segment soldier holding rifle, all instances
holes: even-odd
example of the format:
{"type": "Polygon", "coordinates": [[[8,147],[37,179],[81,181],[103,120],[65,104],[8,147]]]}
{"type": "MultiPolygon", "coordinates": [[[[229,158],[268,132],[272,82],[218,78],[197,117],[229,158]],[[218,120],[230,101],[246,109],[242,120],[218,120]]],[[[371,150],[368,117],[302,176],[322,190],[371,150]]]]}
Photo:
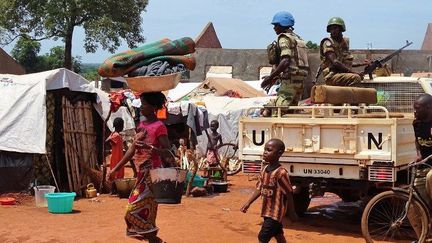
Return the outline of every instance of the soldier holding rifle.
{"type": "Polygon", "coordinates": [[[320,66],[326,85],[343,86],[355,86],[363,80],[363,73],[353,72],[352,67],[364,66],[370,64],[366,59],[364,63],[353,63],[353,56],[349,50],[349,39],[345,37],[344,38],[342,33],[346,30],[345,24],[342,18],[334,17],[328,21],[327,27],[327,31],[331,36],[323,39],[320,44],[320,57],[322,62],[320,66]]]}

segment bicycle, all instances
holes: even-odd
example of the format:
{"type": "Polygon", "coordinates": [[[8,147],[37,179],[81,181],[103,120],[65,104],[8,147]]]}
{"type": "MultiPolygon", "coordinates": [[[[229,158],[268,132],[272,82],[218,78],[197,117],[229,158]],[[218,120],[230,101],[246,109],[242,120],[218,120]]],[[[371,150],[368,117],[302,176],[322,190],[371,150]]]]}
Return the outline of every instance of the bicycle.
{"type": "MultiPolygon", "coordinates": [[[[240,172],[242,168],[242,162],[238,157],[238,145],[233,143],[222,143],[215,147],[215,151],[217,151],[217,155],[222,165],[226,165],[227,171],[227,175],[234,175],[240,172]]],[[[198,170],[204,170],[207,166],[208,168],[207,158],[204,157],[199,161],[198,166],[198,170]]]]}
{"type": "MultiPolygon", "coordinates": [[[[211,146],[216,153],[217,158],[219,165],[225,167],[222,169],[226,170],[226,175],[234,175],[241,171],[242,167],[242,162],[238,156],[238,144],[233,143],[229,142],[227,143],[223,143],[215,146],[211,144],[211,146]]],[[[207,158],[204,158],[199,162],[198,169],[202,170],[208,167],[207,158]]],[[[205,130],[206,135],[209,141],[210,141],[209,133],[205,130]]],[[[234,140],[235,141],[238,137],[238,131],[234,140]]]]}
{"type": "Polygon", "coordinates": [[[242,164],[238,157],[238,145],[233,143],[225,143],[218,145],[215,149],[217,152],[217,154],[222,165],[225,165],[227,170],[227,175],[234,175],[240,172],[242,168],[242,164]]]}
{"type": "Polygon", "coordinates": [[[418,191],[414,182],[416,178],[420,177],[417,173],[417,167],[420,165],[426,165],[432,168],[432,166],[425,163],[432,157],[432,154],[426,158],[418,162],[413,162],[408,165],[408,169],[411,168],[411,181],[407,188],[402,188],[396,187],[384,192],[378,194],[369,201],[363,212],[361,222],[361,227],[363,236],[368,243],[378,240],[390,241],[401,240],[416,240],[424,243],[430,231],[430,220],[431,212],[426,201],[418,191]],[[413,221],[420,222],[421,228],[421,232],[416,233],[412,225],[413,221]],[[410,217],[408,211],[413,209],[410,213],[416,212],[418,217],[414,220],[412,216],[410,217]]]}

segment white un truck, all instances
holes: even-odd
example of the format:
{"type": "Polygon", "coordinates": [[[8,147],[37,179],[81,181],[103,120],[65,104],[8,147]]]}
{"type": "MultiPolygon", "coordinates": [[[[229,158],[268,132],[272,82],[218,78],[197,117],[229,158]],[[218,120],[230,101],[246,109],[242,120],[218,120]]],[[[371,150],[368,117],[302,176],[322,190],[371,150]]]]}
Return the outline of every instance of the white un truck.
{"type": "Polygon", "coordinates": [[[285,143],[286,148],[281,160],[283,166],[289,171],[292,184],[296,187],[294,195],[297,213],[301,214],[307,211],[312,196],[320,196],[327,192],[332,192],[338,195],[345,201],[355,201],[361,198],[373,195],[384,189],[407,181],[406,165],[415,158],[416,154],[412,124],[413,120],[413,103],[417,96],[423,93],[431,93],[432,79],[397,77],[387,77],[363,82],[361,86],[376,89],[377,103],[372,105],[351,105],[337,106],[326,104],[306,106],[289,107],[296,112],[277,117],[241,117],[239,127],[239,157],[243,162],[243,169],[245,173],[257,172],[262,166],[262,155],[265,142],[272,138],[279,138],[285,143]]]}

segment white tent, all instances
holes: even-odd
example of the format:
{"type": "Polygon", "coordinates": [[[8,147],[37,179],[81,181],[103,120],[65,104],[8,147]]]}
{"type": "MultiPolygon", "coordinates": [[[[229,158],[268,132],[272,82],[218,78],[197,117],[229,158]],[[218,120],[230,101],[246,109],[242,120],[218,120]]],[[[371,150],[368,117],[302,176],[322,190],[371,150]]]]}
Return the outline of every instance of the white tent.
{"type": "Polygon", "coordinates": [[[261,87],[262,80],[254,80],[250,81],[246,81],[244,82],[257,90],[261,91],[265,92],[264,91],[261,87]]]}
{"type": "MultiPolygon", "coordinates": [[[[34,172],[43,177],[39,179],[50,179],[45,160],[56,159],[49,163],[56,165],[62,164],[64,154],[63,143],[55,143],[55,135],[63,132],[54,128],[62,126],[57,122],[63,122],[62,117],[57,117],[58,113],[50,113],[48,118],[47,110],[62,109],[62,104],[57,103],[61,98],[69,95],[82,98],[89,101],[94,99],[96,95],[96,90],[86,79],[71,71],[62,68],[33,74],[23,75],[0,74],[0,100],[1,104],[0,109],[0,192],[26,190],[34,177],[34,172]],[[46,157],[34,155],[41,154],[47,154],[47,148],[50,152],[46,157]],[[48,135],[54,140],[47,141],[48,135]],[[48,119],[51,123],[48,127],[48,119]],[[73,93],[68,91],[77,91],[73,93]],[[49,93],[46,91],[54,91],[49,93]]],[[[59,177],[67,176],[66,169],[61,166],[55,168],[59,177]]],[[[97,147],[93,145],[95,149],[91,152],[96,156],[97,147]]]]}
{"type": "Polygon", "coordinates": [[[62,68],[43,72],[25,75],[20,75],[0,74],[0,94],[1,92],[0,101],[1,104],[0,109],[0,150],[25,153],[46,153],[45,142],[46,144],[46,106],[45,101],[46,91],[65,88],[75,91],[90,93],[96,93],[95,89],[90,85],[88,81],[79,75],[69,70],[62,68]]]}
{"type": "MultiPolygon", "coordinates": [[[[248,112],[252,113],[258,111],[254,108],[259,108],[261,107],[275,97],[266,97],[244,98],[216,97],[217,96],[206,96],[203,98],[208,114],[209,122],[216,119],[219,123],[219,127],[218,131],[221,135],[224,143],[238,143],[238,126],[240,117],[244,115],[248,115],[248,112]]],[[[198,143],[197,148],[202,156],[207,148],[207,136],[200,136],[198,139],[198,143]]]]}
{"type": "Polygon", "coordinates": [[[180,83],[173,89],[168,91],[167,95],[167,99],[174,102],[179,101],[188,94],[200,85],[202,83],[180,83]]]}
{"type": "MultiPolygon", "coordinates": [[[[211,77],[200,83],[179,83],[175,89],[168,91],[167,95],[168,99],[174,102],[179,101],[184,97],[190,96],[191,102],[199,100],[205,104],[208,114],[209,121],[214,120],[218,120],[220,125],[219,132],[222,134],[223,142],[236,142],[238,130],[238,122],[241,116],[246,114],[249,108],[254,107],[261,107],[269,101],[272,97],[267,96],[260,87],[261,81],[246,82],[240,79],[226,78],[219,78],[211,77]],[[232,98],[225,96],[217,96],[223,94],[228,90],[233,90],[239,92],[242,97],[252,97],[250,98],[232,98]]],[[[207,145],[207,140],[206,136],[199,136],[197,148],[201,155],[204,155],[207,145]]]]}

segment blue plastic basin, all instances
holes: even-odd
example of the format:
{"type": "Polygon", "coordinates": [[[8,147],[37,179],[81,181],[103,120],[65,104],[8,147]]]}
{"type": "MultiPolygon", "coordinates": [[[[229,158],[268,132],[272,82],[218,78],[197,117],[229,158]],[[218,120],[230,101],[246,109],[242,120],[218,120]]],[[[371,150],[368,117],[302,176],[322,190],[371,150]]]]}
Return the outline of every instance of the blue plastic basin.
{"type": "Polygon", "coordinates": [[[70,192],[72,193],[49,193],[45,194],[45,198],[47,199],[48,205],[48,211],[51,213],[56,213],[61,214],[68,213],[72,212],[74,197],[75,199],[76,193],[74,192],[70,192]]]}

